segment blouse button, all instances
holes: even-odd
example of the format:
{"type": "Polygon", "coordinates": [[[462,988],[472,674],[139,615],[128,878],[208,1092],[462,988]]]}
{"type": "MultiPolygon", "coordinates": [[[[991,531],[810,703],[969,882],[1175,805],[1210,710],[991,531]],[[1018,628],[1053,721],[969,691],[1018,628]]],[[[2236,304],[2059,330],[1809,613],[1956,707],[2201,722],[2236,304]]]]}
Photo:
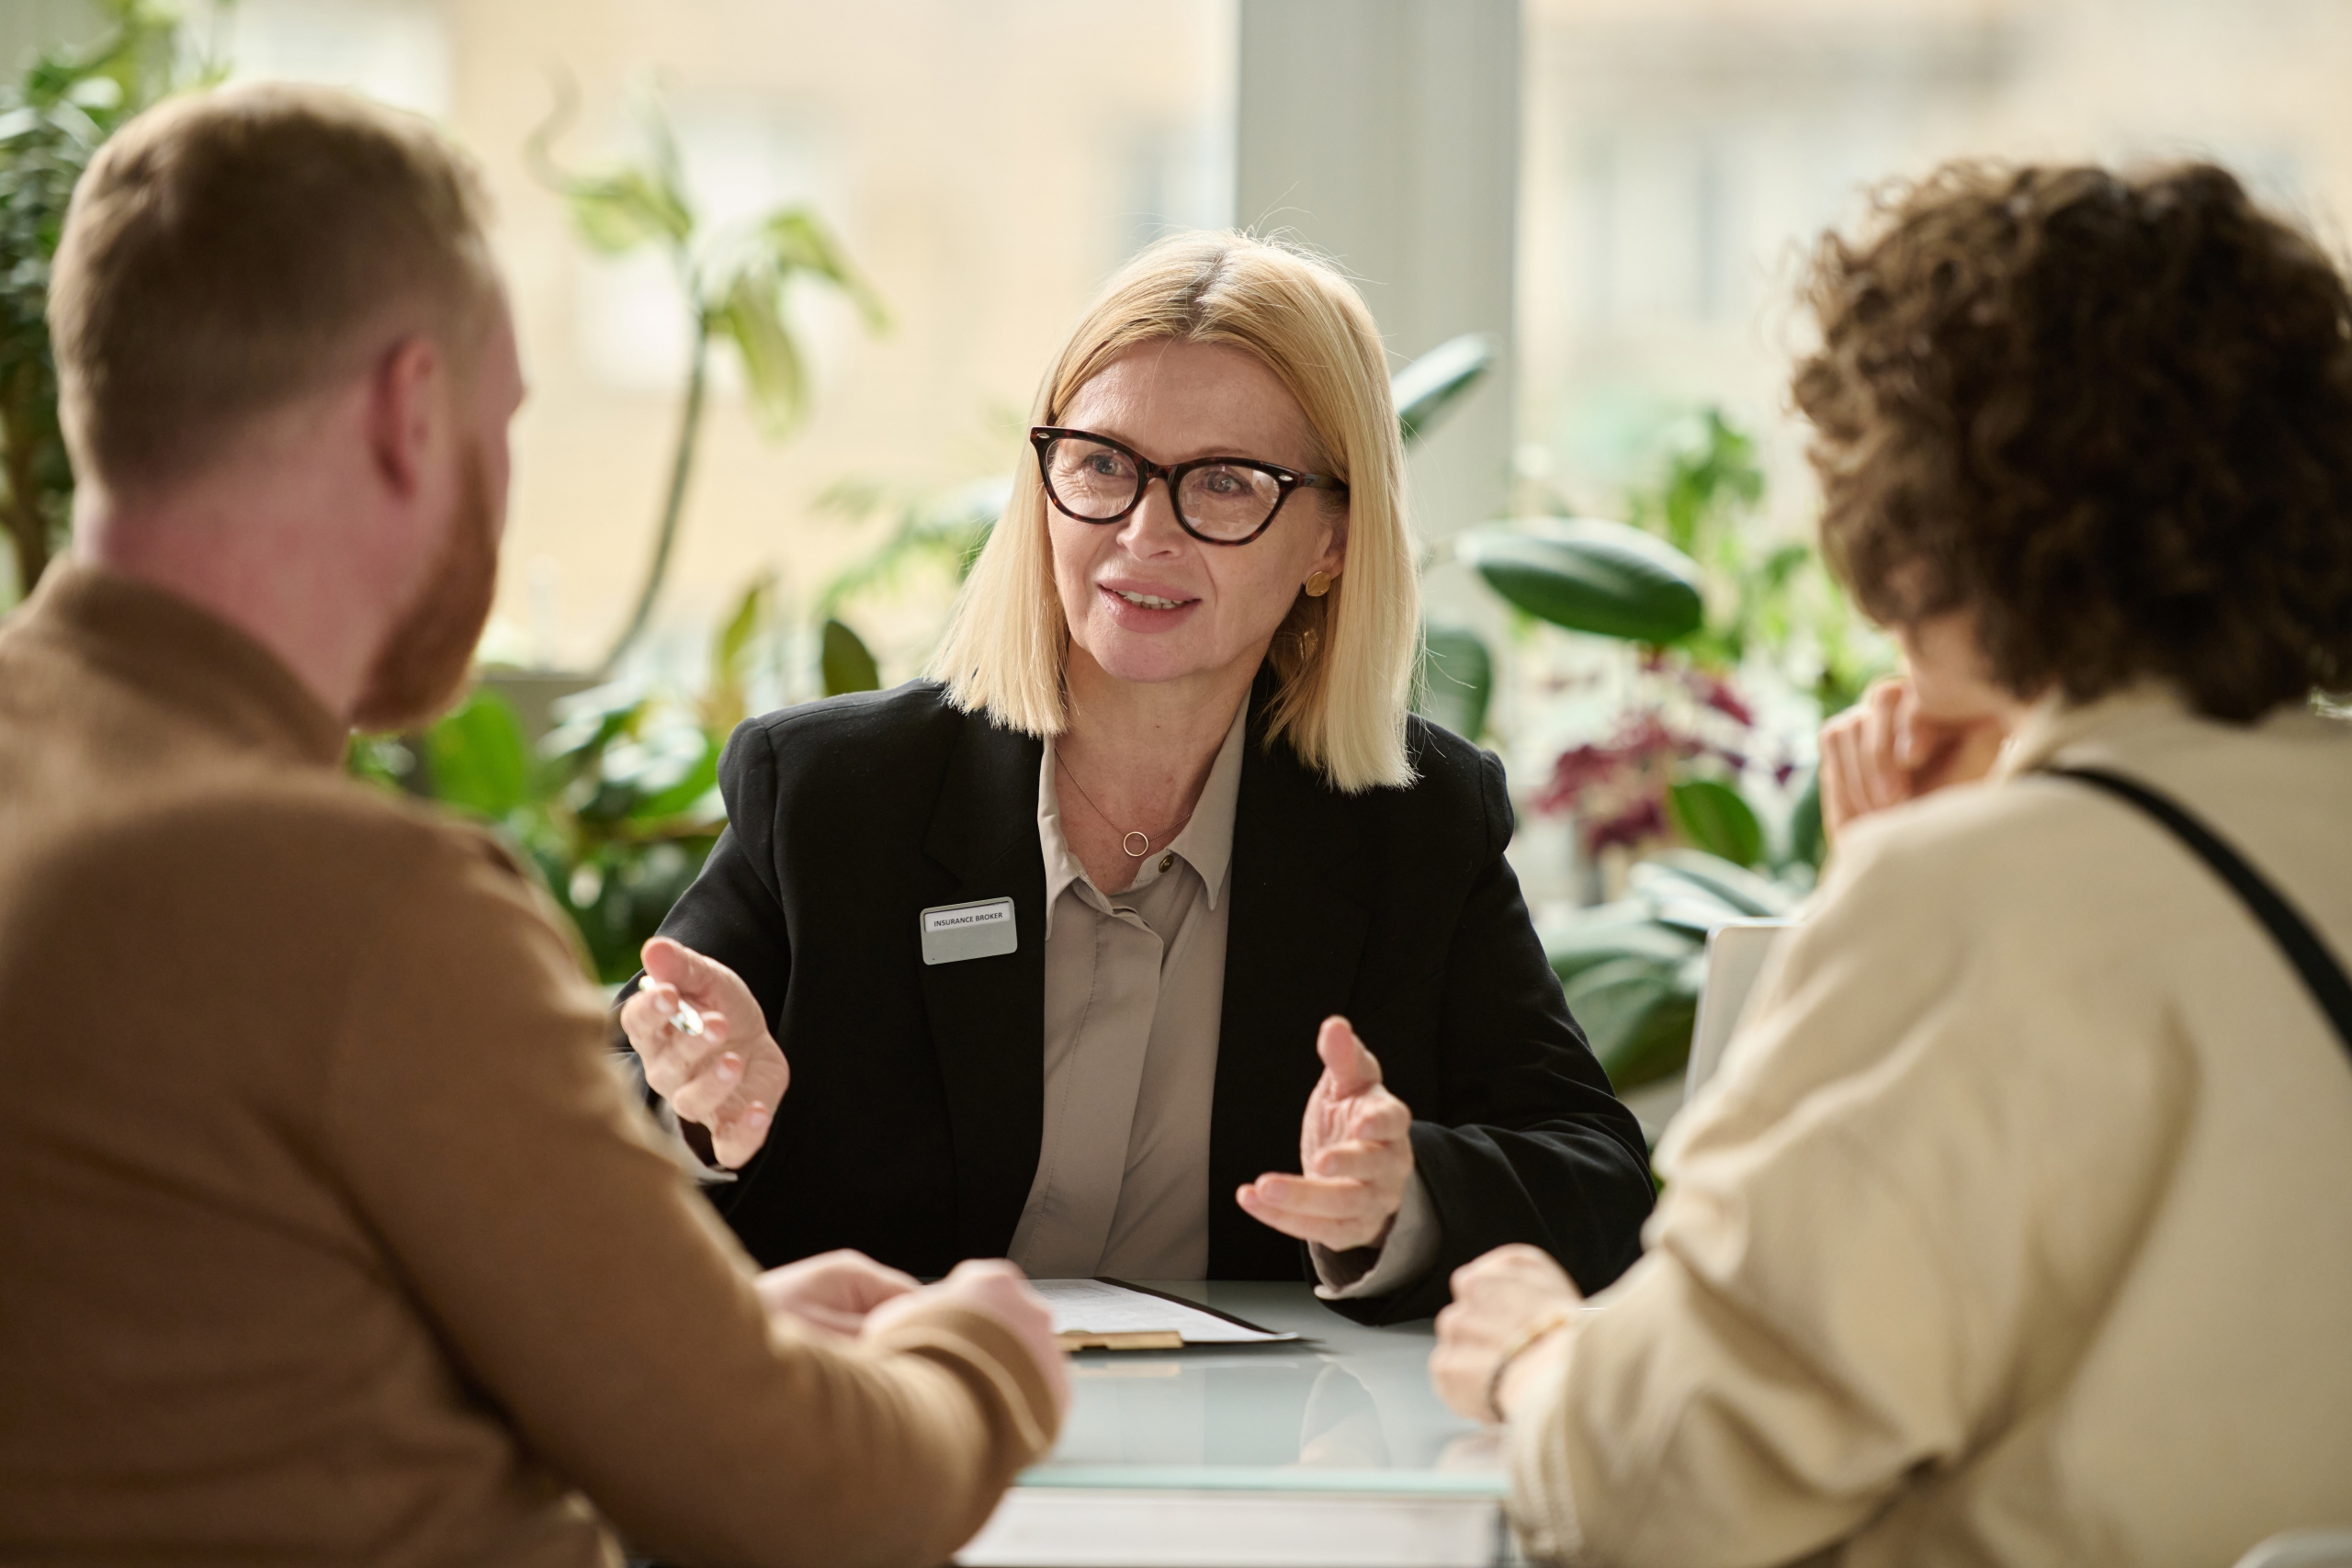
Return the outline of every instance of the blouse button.
{"type": "Polygon", "coordinates": [[[1172,866],[1175,857],[1172,852],[1163,855],[1159,864],[1159,869],[1162,872],[1168,872],[1172,866]]]}

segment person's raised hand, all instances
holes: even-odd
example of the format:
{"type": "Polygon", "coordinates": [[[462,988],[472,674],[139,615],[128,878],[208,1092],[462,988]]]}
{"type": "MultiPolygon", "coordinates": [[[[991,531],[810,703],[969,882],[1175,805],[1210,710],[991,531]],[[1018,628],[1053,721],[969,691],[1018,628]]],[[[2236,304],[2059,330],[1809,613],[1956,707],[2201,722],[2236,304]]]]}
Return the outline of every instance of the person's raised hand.
{"type": "Polygon", "coordinates": [[[1247,1213],[1279,1232],[1341,1252],[1385,1242],[1413,1172],[1409,1109],[1383,1085],[1379,1063],[1342,1017],[1327,1018],[1317,1033],[1317,1049],[1325,1069],[1308,1100],[1302,1125],[1300,1176],[1270,1172],[1237,1190],[1237,1201],[1247,1213]]]}
{"type": "Polygon", "coordinates": [[[824,1331],[855,1338],[867,1316],[882,1303],[920,1288],[917,1279],[850,1249],[839,1249],[768,1270],[757,1277],[754,1289],[770,1317],[789,1316],[824,1331]]]}
{"type": "Polygon", "coordinates": [[[1853,819],[1990,773],[2007,734],[2003,722],[1989,714],[1941,715],[1927,710],[1911,682],[1897,678],[1874,682],[1858,704],[1824,724],[1820,740],[1820,796],[1825,833],[1832,840],[1853,819]]]}
{"type": "Polygon", "coordinates": [[[1020,1268],[1004,1259],[963,1261],[944,1280],[887,1301],[866,1316],[864,1333],[869,1338],[886,1330],[890,1325],[931,1303],[948,1303],[977,1311],[1000,1322],[1013,1333],[1045,1376],[1059,1411],[1067,1412],[1070,1398],[1068,1355],[1056,1336],[1050,1307],[1029,1286],[1020,1268]]]}
{"type": "Polygon", "coordinates": [[[649,1087],[671,1105],[681,1119],[708,1128],[718,1163],[730,1168],[741,1166],[761,1149],[789,1078],[788,1066],[751,989],[729,968],[666,937],[654,937],[640,950],[647,977],[620,1010],[621,1026],[643,1065],[649,1087]],[[674,1022],[682,1003],[701,1016],[705,1032],[698,1038],[674,1022]]]}
{"type": "Polygon", "coordinates": [[[1513,1389],[1535,1343],[1564,1325],[1582,1299],[1570,1277],[1546,1252],[1522,1243],[1498,1247],[1455,1270],[1451,1280],[1453,1301],[1436,1318],[1438,1342],[1429,1360],[1432,1382],[1442,1400],[1456,1413],[1476,1421],[1494,1422],[1510,1412],[1513,1389]]]}

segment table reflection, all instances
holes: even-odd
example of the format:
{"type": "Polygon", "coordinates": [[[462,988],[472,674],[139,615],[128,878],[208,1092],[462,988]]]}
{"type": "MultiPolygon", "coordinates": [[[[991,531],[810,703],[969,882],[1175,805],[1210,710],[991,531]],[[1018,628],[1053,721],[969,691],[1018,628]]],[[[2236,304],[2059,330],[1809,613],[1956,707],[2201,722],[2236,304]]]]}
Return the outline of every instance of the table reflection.
{"type": "Polygon", "coordinates": [[[1073,1360],[1075,1399],[1060,1444],[1024,1481],[1052,1485],[1056,1472],[1136,1471],[1136,1485],[1182,1485],[1184,1472],[1201,1470],[1403,1472],[1490,1468],[1495,1461],[1477,1428],[1447,1412],[1430,1389],[1425,1366],[1432,1337],[1428,1322],[1378,1329],[1356,1325],[1328,1309],[1301,1286],[1272,1283],[1152,1283],[1152,1287],[1305,1338],[1301,1343],[1173,1352],[1083,1352],[1073,1360]]]}

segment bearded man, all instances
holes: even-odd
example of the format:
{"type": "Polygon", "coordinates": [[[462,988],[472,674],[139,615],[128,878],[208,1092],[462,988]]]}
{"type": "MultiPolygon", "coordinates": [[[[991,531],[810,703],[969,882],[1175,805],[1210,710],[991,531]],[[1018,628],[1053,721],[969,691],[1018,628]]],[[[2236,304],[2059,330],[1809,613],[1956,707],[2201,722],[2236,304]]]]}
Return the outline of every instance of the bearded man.
{"type": "Polygon", "coordinates": [[[338,766],[350,730],[422,724],[457,693],[491,603],[521,371],[472,167],[419,122],[327,92],[265,85],[184,98],[139,118],[101,152],[75,195],[51,288],[64,425],[79,479],[74,554],[0,631],[0,1560],[11,1563],[610,1563],[619,1535],[681,1562],[915,1565],[945,1560],[1053,1437],[1068,1391],[1045,1311],[1007,1264],[972,1264],[932,1289],[847,1254],[757,1277],[605,1065],[603,1005],[531,886],[490,839],[347,781],[338,766]]]}

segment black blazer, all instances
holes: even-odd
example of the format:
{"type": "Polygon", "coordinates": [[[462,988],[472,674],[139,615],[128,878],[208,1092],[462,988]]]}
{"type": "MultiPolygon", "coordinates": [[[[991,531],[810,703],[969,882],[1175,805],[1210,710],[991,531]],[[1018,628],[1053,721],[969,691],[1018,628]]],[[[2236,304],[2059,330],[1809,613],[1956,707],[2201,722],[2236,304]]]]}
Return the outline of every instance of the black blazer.
{"type": "MultiPolygon", "coordinates": [[[[922,1276],[1007,1250],[1032,1184],[1042,1139],[1044,871],[1035,822],[1041,742],[951,707],[934,682],[786,708],[744,723],[730,739],[719,771],[730,824],[662,931],[735,969],[761,1001],[793,1074],[763,1150],[712,1198],[752,1255],[767,1267],[844,1246],[922,1276]],[[1015,953],[927,967],[920,957],[918,910],[1009,895],[1015,904],[1015,953]]],[[[1232,1190],[1268,1170],[1297,1170],[1301,1115],[1321,1070],[1313,1042],[1324,1016],[1344,1013],[1381,1059],[1386,1082],[1414,1111],[1413,1154],[1444,1234],[1438,1266],[1394,1296],[1338,1305],[1372,1322],[1430,1315],[1446,1302],[1451,1269],[1506,1241],[1544,1247],[1590,1292],[1631,1264],[1653,1195],[1643,1134],[1611,1090],[1569,1014],[1503,855],[1513,824],[1499,761],[1443,729],[1411,721],[1416,784],[1349,796],[1331,790],[1283,745],[1265,746],[1254,710],[1234,823],[1227,953],[1209,1151],[1211,1278],[1313,1279],[1305,1248],[1240,1211],[1232,1190]]]]}

